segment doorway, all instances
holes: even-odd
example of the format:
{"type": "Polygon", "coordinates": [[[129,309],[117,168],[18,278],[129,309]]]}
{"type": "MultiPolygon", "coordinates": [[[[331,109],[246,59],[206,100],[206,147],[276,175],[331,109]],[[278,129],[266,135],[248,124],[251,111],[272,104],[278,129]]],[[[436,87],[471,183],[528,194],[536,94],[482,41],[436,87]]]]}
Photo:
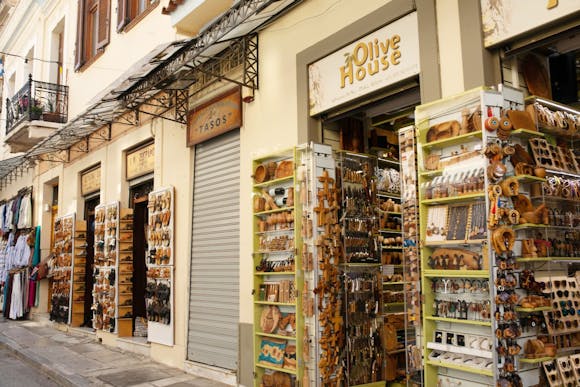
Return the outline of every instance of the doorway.
{"type": "Polygon", "coordinates": [[[129,193],[130,197],[129,204],[133,211],[133,298],[133,336],[138,337],[147,337],[146,289],[147,277],[146,255],[147,249],[148,205],[148,195],[153,189],[153,179],[148,181],[132,186],[129,193]]]}
{"type": "Polygon", "coordinates": [[[95,220],[95,207],[100,203],[100,196],[96,195],[89,198],[85,198],[84,219],[87,223],[86,244],[85,286],[84,309],[84,320],[81,326],[92,328],[93,326],[92,322],[93,314],[92,308],[93,298],[92,293],[94,282],[93,272],[94,260],[94,242],[95,220]]]}

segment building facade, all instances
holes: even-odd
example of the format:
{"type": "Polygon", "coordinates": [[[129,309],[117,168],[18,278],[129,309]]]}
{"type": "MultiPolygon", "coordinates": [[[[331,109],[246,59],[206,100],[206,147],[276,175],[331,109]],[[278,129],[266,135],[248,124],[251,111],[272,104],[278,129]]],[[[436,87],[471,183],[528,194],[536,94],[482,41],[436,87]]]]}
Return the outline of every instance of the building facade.
{"type": "MultiPolygon", "coordinates": [[[[529,89],[519,66],[531,51],[554,74],[577,60],[578,4],[563,0],[556,7],[538,9],[538,21],[517,21],[514,10],[525,5],[504,2],[502,11],[489,1],[379,0],[354,1],[314,0],[173,1],[161,2],[64,0],[22,1],[1,3],[0,50],[3,54],[2,158],[0,162],[1,198],[8,202],[24,188],[32,186],[32,226],[40,226],[40,257],[55,251],[55,223],[74,214],[76,222],[86,222],[87,259],[78,261],[79,274],[86,273],[78,320],[74,320],[75,289],[69,291],[70,316],[57,324],[68,330],[81,326],[105,344],[145,353],[157,361],[232,384],[254,385],[256,327],[254,261],[253,160],[311,141],[350,151],[357,148],[349,134],[360,130],[366,139],[368,123],[391,122],[385,130],[399,129],[398,120],[410,124],[409,115],[415,107],[480,86],[494,86],[501,83],[529,89]],[[123,252],[122,233],[117,234],[116,261],[99,264],[99,211],[114,203],[120,208],[118,228],[122,229],[123,209],[132,209],[132,247],[123,252]],[[115,268],[120,282],[124,272],[131,273],[132,289],[124,299],[119,286],[107,281],[119,294],[108,299],[116,324],[104,326],[97,321],[99,287],[93,264],[108,273],[115,268]],[[567,59],[546,59],[545,50],[556,46],[567,59]],[[166,208],[156,208],[158,198],[171,196],[166,208]],[[120,263],[126,252],[132,258],[131,267],[120,263]],[[509,27],[500,17],[512,12],[509,27]],[[131,307],[129,314],[121,313],[124,301],[131,307]],[[387,63],[374,62],[381,51],[387,63]],[[164,285],[170,296],[157,296],[164,285]],[[344,53],[352,54],[352,62],[343,61],[344,53]],[[166,222],[155,217],[168,212],[166,222]]],[[[54,278],[39,281],[38,302],[30,308],[30,316],[40,318],[54,309],[54,278]]],[[[555,101],[578,104],[577,92],[557,86],[570,82],[564,79],[549,85],[555,101]]]]}

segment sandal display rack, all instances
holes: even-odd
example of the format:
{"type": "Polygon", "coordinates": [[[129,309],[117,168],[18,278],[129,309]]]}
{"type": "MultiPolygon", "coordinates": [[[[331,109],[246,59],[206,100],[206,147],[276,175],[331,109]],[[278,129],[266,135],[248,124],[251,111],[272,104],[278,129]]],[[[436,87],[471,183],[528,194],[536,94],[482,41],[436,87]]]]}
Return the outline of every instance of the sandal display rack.
{"type": "Polygon", "coordinates": [[[301,223],[302,212],[295,182],[296,150],[293,148],[253,160],[253,224],[254,244],[253,248],[254,284],[253,292],[254,306],[254,373],[256,386],[296,385],[302,382],[303,374],[303,321],[301,291],[303,284],[302,268],[301,223]]]}
{"type": "Polygon", "coordinates": [[[50,319],[59,323],[69,324],[71,320],[71,308],[73,297],[73,281],[72,281],[74,269],[73,263],[74,250],[75,214],[70,214],[55,219],[54,228],[54,240],[53,251],[55,256],[54,265],[50,282],[50,319]]]}
{"type": "Polygon", "coordinates": [[[149,193],[148,202],[149,217],[148,224],[147,278],[146,297],[148,340],[167,345],[174,345],[174,304],[173,300],[174,241],[174,188],[170,186],[161,188],[149,193]]]}
{"type": "Polygon", "coordinates": [[[118,268],[118,258],[119,202],[114,202],[109,204],[101,204],[95,207],[95,244],[93,276],[94,276],[93,294],[93,328],[99,330],[113,333],[117,331],[116,323],[118,302],[117,298],[118,268]]]}
{"type": "Polygon", "coordinates": [[[85,299],[86,277],[86,258],[87,254],[86,251],[87,247],[86,236],[86,221],[76,221],[75,223],[73,243],[74,244],[73,251],[73,278],[72,287],[73,285],[72,297],[71,326],[78,327],[84,323],[85,319],[85,299]]]}

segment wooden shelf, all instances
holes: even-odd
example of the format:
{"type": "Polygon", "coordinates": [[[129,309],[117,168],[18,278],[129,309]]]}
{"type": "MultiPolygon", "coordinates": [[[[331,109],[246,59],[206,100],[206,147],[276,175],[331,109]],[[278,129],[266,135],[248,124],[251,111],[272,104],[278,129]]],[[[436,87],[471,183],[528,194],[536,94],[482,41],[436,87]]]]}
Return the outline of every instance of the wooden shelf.
{"type": "Polygon", "coordinates": [[[510,134],[510,136],[514,136],[527,137],[527,138],[532,137],[544,137],[546,136],[542,133],[536,130],[532,130],[526,129],[521,128],[521,129],[512,130],[510,134]]]}
{"type": "Polygon", "coordinates": [[[279,184],[292,181],[293,179],[293,175],[277,179],[270,180],[260,183],[254,184],[254,188],[261,188],[279,184]]]}
{"type": "Polygon", "coordinates": [[[378,231],[382,232],[387,233],[402,233],[402,230],[390,229],[381,229],[378,231]]]}
{"type": "Polygon", "coordinates": [[[512,229],[517,231],[518,230],[526,229],[539,228],[545,228],[550,227],[550,226],[542,224],[524,223],[525,224],[521,224],[513,226],[512,229]]]}
{"type": "Polygon", "coordinates": [[[289,206],[291,207],[285,207],[272,210],[265,211],[254,213],[255,216],[265,215],[282,212],[286,211],[290,211],[294,209],[294,206],[289,206]]]}
{"type": "Polygon", "coordinates": [[[544,182],[547,180],[544,178],[542,178],[531,175],[515,175],[517,176],[513,176],[521,183],[529,183],[540,182],[544,182]]]}
{"type": "Polygon", "coordinates": [[[427,199],[420,201],[420,204],[427,205],[439,204],[450,203],[457,203],[467,201],[472,201],[475,199],[485,199],[485,193],[481,192],[477,193],[455,196],[442,198],[432,199],[427,199]]]}
{"type": "Polygon", "coordinates": [[[388,165],[399,167],[400,165],[400,160],[393,159],[387,158],[379,158],[381,157],[377,158],[377,159],[379,163],[390,164],[388,165]]]}
{"type": "Polygon", "coordinates": [[[273,334],[266,333],[260,332],[256,332],[254,333],[258,336],[267,337],[285,340],[290,340],[295,341],[297,337],[293,336],[289,336],[273,334]]]}
{"type": "Polygon", "coordinates": [[[425,363],[429,365],[448,368],[476,374],[488,376],[493,377],[493,370],[481,369],[465,366],[453,363],[443,362],[432,361],[430,360],[426,360],[425,363]]]}
{"type": "Polygon", "coordinates": [[[454,323],[471,325],[486,326],[491,327],[492,324],[491,321],[486,321],[468,320],[449,318],[439,317],[429,316],[425,316],[425,320],[443,322],[454,323]]]}
{"type": "Polygon", "coordinates": [[[294,369],[289,369],[278,367],[267,365],[260,363],[257,362],[255,363],[256,367],[273,370],[282,372],[294,375],[296,375],[296,370],[294,369]]]}
{"type": "Polygon", "coordinates": [[[383,191],[379,191],[377,194],[378,197],[382,197],[394,199],[401,199],[401,195],[399,193],[399,195],[388,193],[383,191]]]}
{"type": "Polygon", "coordinates": [[[255,304],[264,305],[268,305],[287,306],[296,306],[296,303],[286,303],[278,302],[260,301],[254,301],[255,304]]]}
{"type": "Polygon", "coordinates": [[[490,274],[488,270],[440,270],[428,269],[423,271],[425,277],[431,278],[432,277],[445,277],[462,278],[460,277],[467,278],[489,278],[490,274]]]}
{"type": "Polygon", "coordinates": [[[443,172],[443,169],[440,169],[436,170],[420,172],[419,175],[424,178],[430,178],[434,177],[441,176],[443,172]]]}
{"type": "Polygon", "coordinates": [[[432,247],[447,246],[454,245],[452,246],[469,245],[481,245],[488,241],[486,240],[488,239],[478,239],[474,240],[456,240],[434,241],[427,241],[422,244],[426,247],[432,247]]]}
{"type": "Polygon", "coordinates": [[[254,272],[254,275],[262,276],[279,275],[285,275],[294,276],[296,273],[294,271],[284,272],[256,272],[258,271],[254,272]]]}
{"type": "Polygon", "coordinates": [[[545,356],[547,357],[534,358],[530,358],[520,357],[519,360],[520,363],[534,364],[541,363],[545,361],[550,361],[555,359],[555,357],[549,357],[545,356]]]}
{"type": "Polygon", "coordinates": [[[427,342],[427,348],[429,349],[462,354],[474,356],[489,359],[493,359],[493,352],[490,350],[475,349],[468,347],[464,347],[446,344],[440,343],[431,342],[427,342]]]}
{"type": "Polygon", "coordinates": [[[482,139],[482,131],[477,131],[457,136],[427,143],[422,146],[423,149],[427,149],[442,148],[457,145],[476,139],[482,139]]]}
{"type": "Polygon", "coordinates": [[[540,312],[545,311],[549,311],[553,310],[552,306],[544,306],[542,307],[530,308],[516,307],[515,309],[517,312],[528,313],[540,312]]]}
{"type": "Polygon", "coordinates": [[[383,214],[397,216],[401,216],[402,214],[401,212],[397,212],[387,211],[380,210],[380,213],[383,214]]]}

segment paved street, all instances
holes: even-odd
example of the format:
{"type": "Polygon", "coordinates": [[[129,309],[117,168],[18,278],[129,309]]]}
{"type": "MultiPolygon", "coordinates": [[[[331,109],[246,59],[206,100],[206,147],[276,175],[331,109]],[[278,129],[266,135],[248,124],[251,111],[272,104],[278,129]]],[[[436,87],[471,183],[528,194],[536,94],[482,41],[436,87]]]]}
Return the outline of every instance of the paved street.
{"type": "Polygon", "coordinates": [[[0,347],[0,387],[20,387],[24,386],[31,387],[55,387],[60,385],[54,381],[27,362],[22,360],[9,351],[0,347]]]}
{"type": "Polygon", "coordinates": [[[8,386],[29,387],[40,386],[45,387],[60,386],[108,386],[123,387],[127,386],[150,387],[183,387],[187,386],[210,387],[227,387],[226,385],[186,373],[178,369],[159,364],[144,356],[103,345],[95,341],[94,337],[74,332],[63,332],[35,321],[8,321],[0,322],[0,387],[8,386]]]}

